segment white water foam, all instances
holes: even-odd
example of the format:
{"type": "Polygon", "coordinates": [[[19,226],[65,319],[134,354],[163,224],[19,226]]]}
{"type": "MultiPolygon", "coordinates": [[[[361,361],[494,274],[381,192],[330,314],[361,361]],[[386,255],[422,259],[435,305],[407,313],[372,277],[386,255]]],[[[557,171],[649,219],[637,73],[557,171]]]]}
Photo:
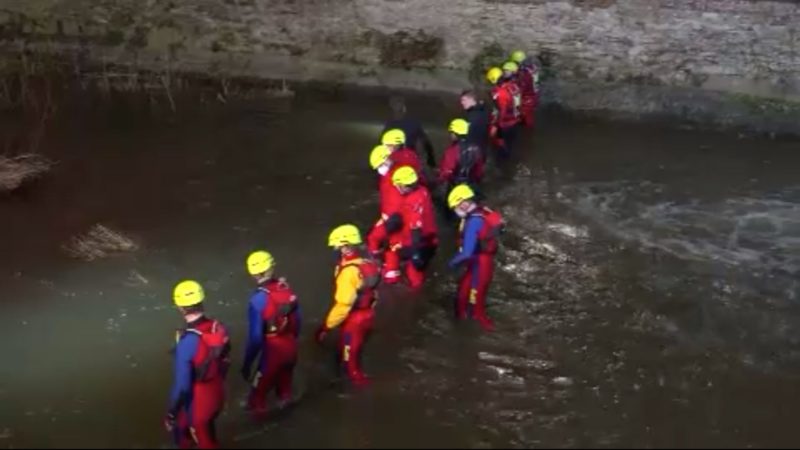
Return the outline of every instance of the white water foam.
{"type": "Polygon", "coordinates": [[[659,196],[662,187],[651,184],[622,182],[614,183],[575,186],[569,200],[579,212],[589,216],[614,235],[624,240],[637,242],[644,247],[663,251],[681,259],[695,261],[721,263],[726,265],[769,270],[779,270],[794,274],[800,273],[800,202],[792,199],[794,190],[788,190],[782,195],[757,197],[740,197],[711,202],[694,199],[685,202],[659,201],[648,204],[640,200],[659,196]]]}

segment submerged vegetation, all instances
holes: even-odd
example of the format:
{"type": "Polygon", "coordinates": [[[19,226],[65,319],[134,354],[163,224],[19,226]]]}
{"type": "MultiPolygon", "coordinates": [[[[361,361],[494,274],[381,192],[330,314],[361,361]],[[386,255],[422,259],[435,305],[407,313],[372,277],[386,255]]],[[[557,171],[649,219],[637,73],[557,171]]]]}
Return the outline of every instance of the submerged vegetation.
{"type": "Polygon", "coordinates": [[[134,240],[117,231],[115,231],[101,224],[96,224],[85,234],[74,237],[62,248],[72,257],[86,261],[91,261],[107,257],[113,254],[119,253],[135,251],[140,247],[134,240]]]}
{"type": "Polygon", "coordinates": [[[12,192],[24,184],[24,183],[37,178],[48,171],[54,163],[48,159],[38,154],[24,154],[13,157],[0,156],[0,191],[12,192]]]}

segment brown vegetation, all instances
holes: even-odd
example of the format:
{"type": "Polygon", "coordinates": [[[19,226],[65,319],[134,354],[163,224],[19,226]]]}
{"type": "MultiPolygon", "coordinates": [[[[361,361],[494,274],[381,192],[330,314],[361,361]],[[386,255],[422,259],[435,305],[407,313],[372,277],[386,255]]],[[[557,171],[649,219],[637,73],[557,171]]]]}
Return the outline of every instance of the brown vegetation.
{"type": "Polygon", "coordinates": [[[0,191],[10,192],[16,190],[24,183],[39,177],[44,173],[51,169],[53,162],[42,156],[37,154],[24,154],[16,157],[10,157],[0,156],[0,191]]]}
{"type": "Polygon", "coordinates": [[[95,224],[86,234],[74,237],[66,244],[63,248],[70,256],[87,261],[91,261],[109,256],[114,253],[129,252],[136,251],[140,246],[130,238],[101,224],[95,224]]]}

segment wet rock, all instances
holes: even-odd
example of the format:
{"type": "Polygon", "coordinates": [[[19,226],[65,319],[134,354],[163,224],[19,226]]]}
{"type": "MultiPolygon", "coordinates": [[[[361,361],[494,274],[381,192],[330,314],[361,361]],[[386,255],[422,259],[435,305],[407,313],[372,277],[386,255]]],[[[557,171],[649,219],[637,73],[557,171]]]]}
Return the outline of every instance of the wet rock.
{"type": "Polygon", "coordinates": [[[573,386],[574,382],[571,378],[566,377],[555,377],[557,378],[553,378],[552,383],[558,386],[565,387],[573,386]]]}
{"type": "Polygon", "coordinates": [[[577,227],[572,225],[555,223],[547,225],[547,229],[553,231],[570,238],[586,238],[588,235],[588,230],[584,227],[577,227]]]}
{"type": "Polygon", "coordinates": [[[508,369],[500,367],[494,366],[487,366],[491,369],[498,375],[498,379],[494,381],[490,380],[491,381],[486,382],[491,385],[497,385],[509,387],[523,387],[525,384],[525,379],[522,377],[517,375],[512,371],[508,369]]]}
{"type": "Polygon", "coordinates": [[[534,369],[539,370],[548,370],[555,367],[555,362],[550,361],[520,357],[516,357],[501,355],[496,355],[485,352],[480,352],[478,355],[479,359],[486,362],[497,364],[502,364],[510,367],[534,369]]]}

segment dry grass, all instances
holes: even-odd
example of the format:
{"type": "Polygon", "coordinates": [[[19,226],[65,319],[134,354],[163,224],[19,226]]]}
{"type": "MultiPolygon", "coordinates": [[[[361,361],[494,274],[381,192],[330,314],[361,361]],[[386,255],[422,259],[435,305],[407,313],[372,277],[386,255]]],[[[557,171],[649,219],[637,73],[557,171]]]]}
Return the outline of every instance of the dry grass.
{"type": "Polygon", "coordinates": [[[10,157],[0,156],[0,191],[12,191],[16,189],[25,182],[36,178],[50,170],[54,163],[41,155],[35,154],[26,154],[14,157],[10,157]]]}
{"type": "Polygon", "coordinates": [[[96,224],[90,231],[83,235],[74,237],[64,246],[64,250],[73,257],[87,261],[91,261],[109,256],[114,253],[127,252],[135,251],[139,248],[138,244],[131,239],[100,224],[96,224]]]}

